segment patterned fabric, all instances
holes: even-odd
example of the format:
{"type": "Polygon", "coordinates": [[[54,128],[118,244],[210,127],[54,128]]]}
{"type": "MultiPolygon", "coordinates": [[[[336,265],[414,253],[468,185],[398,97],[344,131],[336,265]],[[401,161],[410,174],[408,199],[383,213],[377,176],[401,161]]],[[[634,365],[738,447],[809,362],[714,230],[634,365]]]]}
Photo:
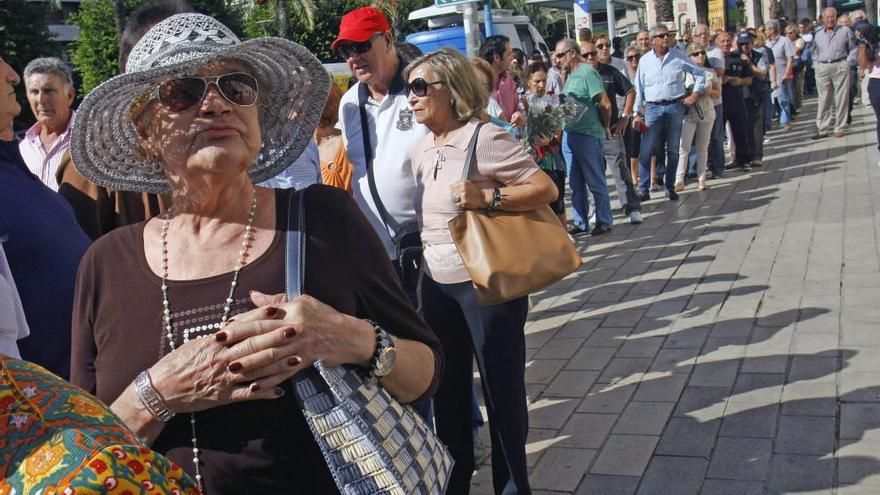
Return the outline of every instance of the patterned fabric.
{"type": "Polygon", "coordinates": [[[197,486],[180,468],[161,456],[142,446],[135,435],[105,406],[82,390],[64,381],[37,365],[0,355],[0,495],[9,495],[158,494],[182,495],[199,493],[197,486]]]}

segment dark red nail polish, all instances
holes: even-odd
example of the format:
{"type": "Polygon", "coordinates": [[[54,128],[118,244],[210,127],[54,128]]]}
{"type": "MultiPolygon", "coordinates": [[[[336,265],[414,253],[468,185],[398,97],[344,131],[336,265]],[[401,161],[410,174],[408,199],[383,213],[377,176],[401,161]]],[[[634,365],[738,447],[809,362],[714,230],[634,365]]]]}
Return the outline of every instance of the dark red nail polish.
{"type": "Polygon", "coordinates": [[[221,331],[214,334],[215,341],[218,342],[224,342],[228,339],[226,338],[228,337],[226,333],[221,331]]]}
{"type": "Polygon", "coordinates": [[[274,390],[276,397],[280,397],[284,395],[285,393],[284,389],[279,387],[276,387],[274,390]]]}
{"type": "Polygon", "coordinates": [[[268,317],[272,317],[276,316],[278,312],[278,308],[271,306],[266,308],[265,313],[268,317]]]}
{"type": "Polygon", "coordinates": [[[287,328],[283,330],[283,335],[287,338],[291,338],[295,336],[296,336],[296,330],[292,328],[287,328]]]}
{"type": "Polygon", "coordinates": [[[287,364],[290,366],[295,366],[301,363],[301,359],[297,356],[294,356],[287,359],[287,364]]]}
{"type": "Polygon", "coordinates": [[[242,369],[242,367],[241,363],[237,362],[232,362],[234,363],[229,364],[227,368],[229,372],[235,373],[242,369]]]}
{"type": "Polygon", "coordinates": [[[251,392],[258,392],[261,388],[259,384],[257,383],[252,383],[249,388],[251,392]]]}

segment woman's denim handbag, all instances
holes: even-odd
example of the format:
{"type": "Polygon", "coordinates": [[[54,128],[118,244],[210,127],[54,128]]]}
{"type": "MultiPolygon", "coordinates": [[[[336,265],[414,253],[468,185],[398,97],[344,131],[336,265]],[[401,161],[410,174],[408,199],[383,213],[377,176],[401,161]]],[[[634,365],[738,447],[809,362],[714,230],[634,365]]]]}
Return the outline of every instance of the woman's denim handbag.
{"type": "MultiPolygon", "coordinates": [[[[448,451],[431,429],[411,406],[401,404],[378,384],[367,384],[354,366],[325,367],[320,360],[311,368],[300,372],[291,379],[298,402],[337,486],[343,495],[370,495],[374,494],[405,495],[413,494],[438,495],[445,493],[453,461],[448,451]]],[[[291,301],[302,293],[305,262],[305,190],[291,192],[287,236],[286,277],[287,297],[291,301]],[[299,208],[292,209],[295,200],[299,208]]]]}

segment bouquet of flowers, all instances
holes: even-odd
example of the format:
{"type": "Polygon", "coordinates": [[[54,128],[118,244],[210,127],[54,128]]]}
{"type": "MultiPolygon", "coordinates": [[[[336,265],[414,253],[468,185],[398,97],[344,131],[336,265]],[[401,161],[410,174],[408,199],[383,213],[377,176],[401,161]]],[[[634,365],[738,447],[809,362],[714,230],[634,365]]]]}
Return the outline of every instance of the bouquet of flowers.
{"type": "Polygon", "coordinates": [[[523,145],[526,151],[533,154],[537,151],[533,149],[536,143],[542,138],[551,138],[560,132],[564,126],[580,119],[586,109],[584,105],[573,98],[567,98],[563,95],[559,95],[558,100],[548,95],[542,97],[530,96],[523,145]]]}

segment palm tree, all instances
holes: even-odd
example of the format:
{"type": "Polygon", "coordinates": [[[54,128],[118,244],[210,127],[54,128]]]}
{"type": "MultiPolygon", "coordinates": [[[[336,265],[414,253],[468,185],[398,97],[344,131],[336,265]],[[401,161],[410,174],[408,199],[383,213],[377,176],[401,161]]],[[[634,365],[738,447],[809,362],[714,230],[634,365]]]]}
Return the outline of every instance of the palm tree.
{"type": "Polygon", "coordinates": [[[656,12],[656,19],[658,23],[674,22],[674,9],[673,0],[656,0],[655,6],[656,12]]]}
{"type": "Polygon", "coordinates": [[[298,18],[302,20],[306,28],[310,31],[314,29],[315,25],[315,16],[317,9],[316,4],[314,0],[276,0],[276,4],[275,9],[278,33],[278,36],[287,39],[291,37],[290,17],[291,13],[298,18]]]}

